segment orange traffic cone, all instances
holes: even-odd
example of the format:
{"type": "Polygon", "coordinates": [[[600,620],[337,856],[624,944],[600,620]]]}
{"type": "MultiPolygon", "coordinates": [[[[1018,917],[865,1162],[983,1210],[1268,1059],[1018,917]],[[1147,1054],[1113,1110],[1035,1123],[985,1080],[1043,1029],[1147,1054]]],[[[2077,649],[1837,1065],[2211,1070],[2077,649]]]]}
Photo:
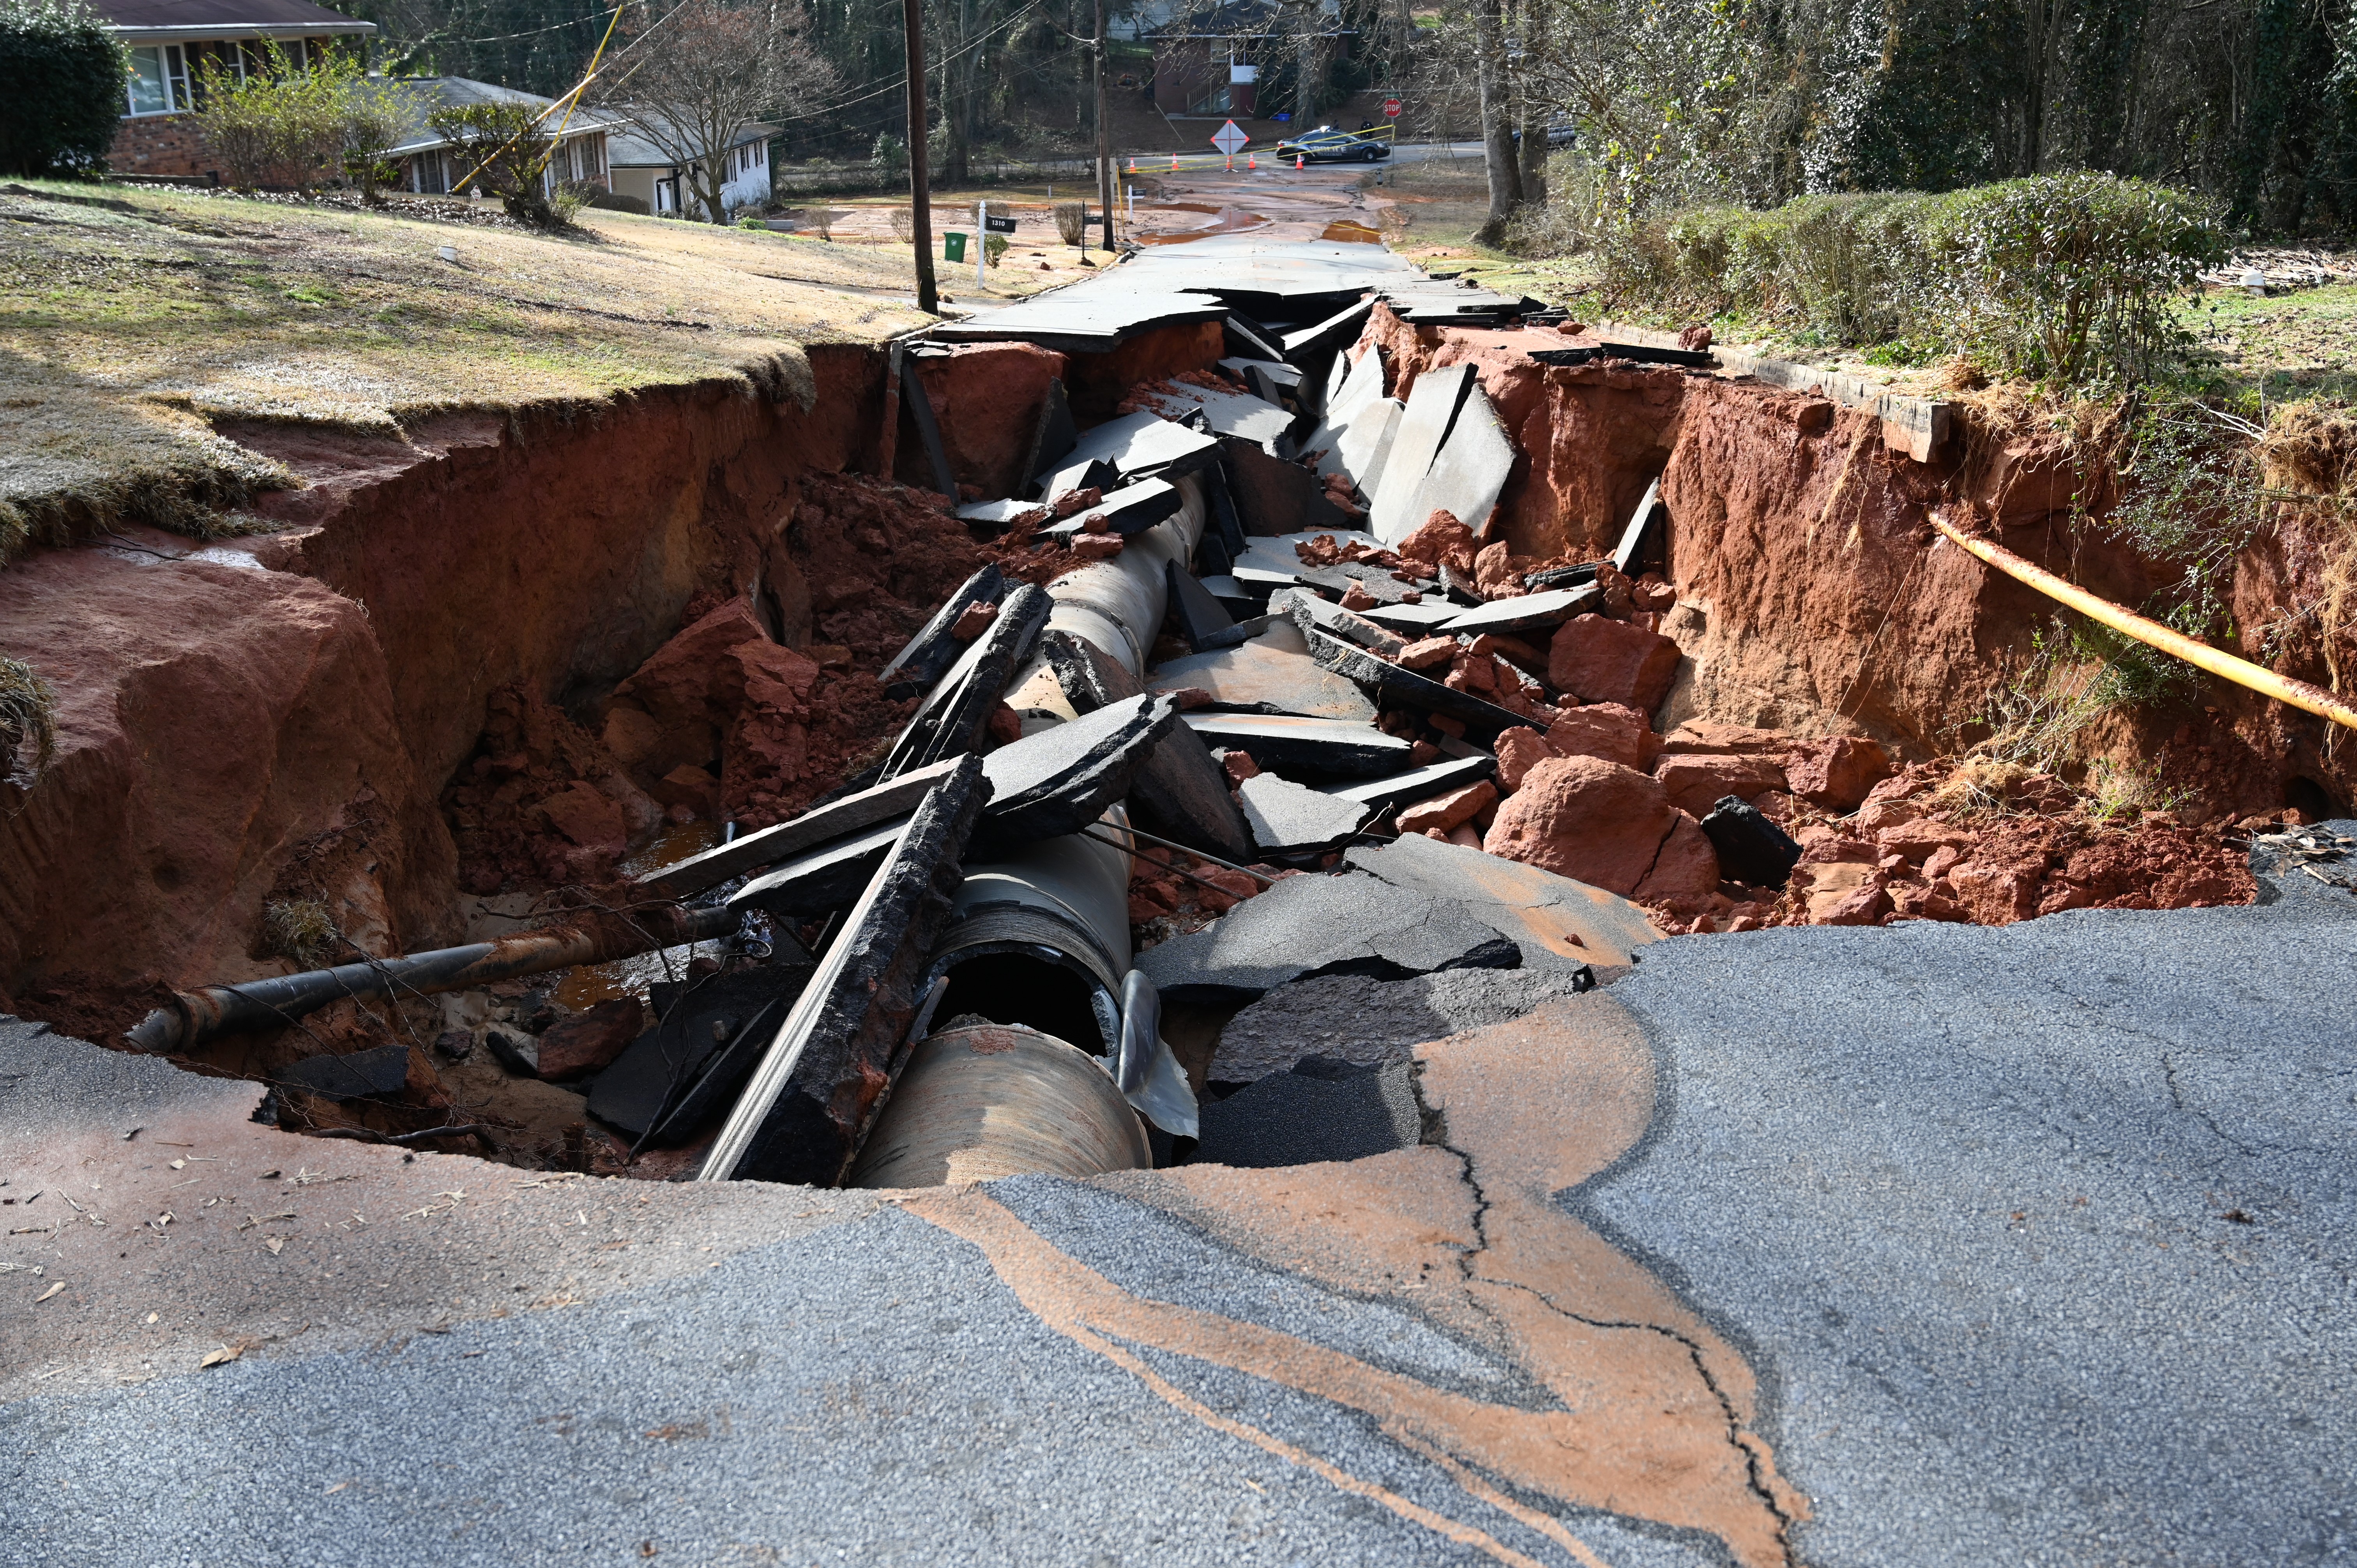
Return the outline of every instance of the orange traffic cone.
{"type": "Polygon", "coordinates": [[[1257,166],[1256,159],[1256,153],[1248,154],[1248,169],[1256,172],[1257,166]]]}
{"type": "Polygon", "coordinates": [[[1297,154],[1296,166],[1297,171],[1303,169],[1305,166],[1303,155],[1297,154]]]}
{"type": "Polygon", "coordinates": [[[1174,153],[1171,158],[1171,172],[1175,173],[1179,171],[1179,162],[1178,155],[1174,153]]]}
{"type": "Polygon", "coordinates": [[[1135,155],[1130,161],[1129,172],[1134,173],[1137,173],[1137,166],[1135,155]]]}

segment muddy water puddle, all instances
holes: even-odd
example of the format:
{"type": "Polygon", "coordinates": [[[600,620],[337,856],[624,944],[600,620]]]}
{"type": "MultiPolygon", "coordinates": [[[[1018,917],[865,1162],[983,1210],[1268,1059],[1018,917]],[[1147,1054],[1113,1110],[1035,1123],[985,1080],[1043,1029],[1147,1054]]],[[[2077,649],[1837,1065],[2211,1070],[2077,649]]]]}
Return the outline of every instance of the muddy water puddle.
{"type": "Polygon", "coordinates": [[[1234,233],[1264,227],[1272,220],[1265,215],[1232,206],[1174,201],[1141,210],[1141,218],[1157,213],[1185,213],[1209,216],[1211,221],[1179,229],[1135,231],[1130,236],[1141,244],[1165,244],[1184,242],[1219,234],[1234,233]]]}

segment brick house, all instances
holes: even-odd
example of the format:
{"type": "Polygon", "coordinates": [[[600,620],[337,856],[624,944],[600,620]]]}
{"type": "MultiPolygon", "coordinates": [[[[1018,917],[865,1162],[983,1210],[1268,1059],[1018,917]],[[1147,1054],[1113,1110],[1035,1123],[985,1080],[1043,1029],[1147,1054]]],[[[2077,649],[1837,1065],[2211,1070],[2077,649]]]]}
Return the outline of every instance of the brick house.
{"type": "Polygon", "coordinates": [[[122,122],[109,155],[109,166],[117,173],[219,177],[201,135],[188,116],[208,63],[239,79],[264,66],[268,44],[275,42],[299,63],[310,63],[333,39],[367,38],[377,31],[375,25],[347,16],[306,0],[94,0],[93,7],[130,50],[132,64],[122,122]]]}

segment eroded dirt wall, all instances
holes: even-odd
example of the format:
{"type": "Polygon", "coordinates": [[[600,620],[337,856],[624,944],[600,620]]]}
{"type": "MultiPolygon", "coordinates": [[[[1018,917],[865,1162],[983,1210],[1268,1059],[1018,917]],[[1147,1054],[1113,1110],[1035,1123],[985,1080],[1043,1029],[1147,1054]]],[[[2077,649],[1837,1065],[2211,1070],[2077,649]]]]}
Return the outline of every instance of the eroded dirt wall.
{"type": "Polygon", "coordinates": [[[797,509],[799,476],[873,462],[883,356],[864,348],[812,351],[816,396],[810,408],[719,384],[646,392],[586,416],[456,417],[423,424],[405,444],[247,427],[235,436],[285,461],[311,483],[265,503],[284,531],[197,550],[161,533],[103,547],[37,553],[0,575],[0,651],[30,660],[59,693],[60,755],[29,791],[8,789],[0,832],[0,1005],[105,1036],[162,985],[180,987],[285,970],[259,949],[263,905],[274,895],[322,899],[346,936],[380,953],[457,939],[454,849],[435,798],[481,734],[490,694],[514,682],[560,702],[601,696],[676,629],[693,596],[755,587],[781,637],[809,640],[809,595],[781,539],[797,509]]]}
{"type": "MultiPolygon", "coordinates": [[[[1528,352],[1584,340],[1543,329],[1459,329],[1409,326],[1379,304],[1361,341],[1383,348],[1388,394],[1405,399],[1423,373],[1469,362],[1519,452],[1487,536],[1528,564],[1607,553],[1656,476],[1671,519],[1668,549],[1680,602],[1662,622],[1689,658],[1656,723],[1664,731],[1689,717],[1814,734],[1863,733],[1915,759],[1960,749],[1985,732],[1971,727],[2052,631],[2059,606],[1942,542],[1929,522],[1934,508],[2098,594],[2134,608],[2175,581],[2177,568],[2146,561],[2088,524],[2114,500],[2114,478],[2058,436],[1977,435],[1965,424],[1931,465],[1886,450],[1878,421],[1816,396],[1676,371],[1612,363],[1549,367],[1528,352]]],[[[2237,818],[2323,800],[2344,808],[2357,792],[2357,748],[2334,744],[2325,723],[2221,680],[2204,679],[2189,699],[2106,713],[2087,727],[2082,746],[2116,765],[2153,769],[2195,821],[2237,818]]],[[[2323,685],[2334,675],[2316,624],[2333,528],[2289,511],[2237,562],[2228,646],[2256,661],[2323,685]]],[[[2341,666],[2357,671],[2357,642],[2343,637],[2341,666]]]]}

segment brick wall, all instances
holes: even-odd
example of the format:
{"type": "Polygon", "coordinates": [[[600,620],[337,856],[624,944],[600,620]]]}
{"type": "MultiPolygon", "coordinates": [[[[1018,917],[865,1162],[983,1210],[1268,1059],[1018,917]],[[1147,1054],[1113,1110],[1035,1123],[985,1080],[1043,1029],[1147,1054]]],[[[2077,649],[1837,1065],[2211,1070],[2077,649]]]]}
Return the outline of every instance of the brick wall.
{"type": "Polygon", "coordinates": [[[109,154],[108,166],[114,174],[199,176],[215,173],[221,166],[193,118],[186,113],[123,118],[109,154]]]}

